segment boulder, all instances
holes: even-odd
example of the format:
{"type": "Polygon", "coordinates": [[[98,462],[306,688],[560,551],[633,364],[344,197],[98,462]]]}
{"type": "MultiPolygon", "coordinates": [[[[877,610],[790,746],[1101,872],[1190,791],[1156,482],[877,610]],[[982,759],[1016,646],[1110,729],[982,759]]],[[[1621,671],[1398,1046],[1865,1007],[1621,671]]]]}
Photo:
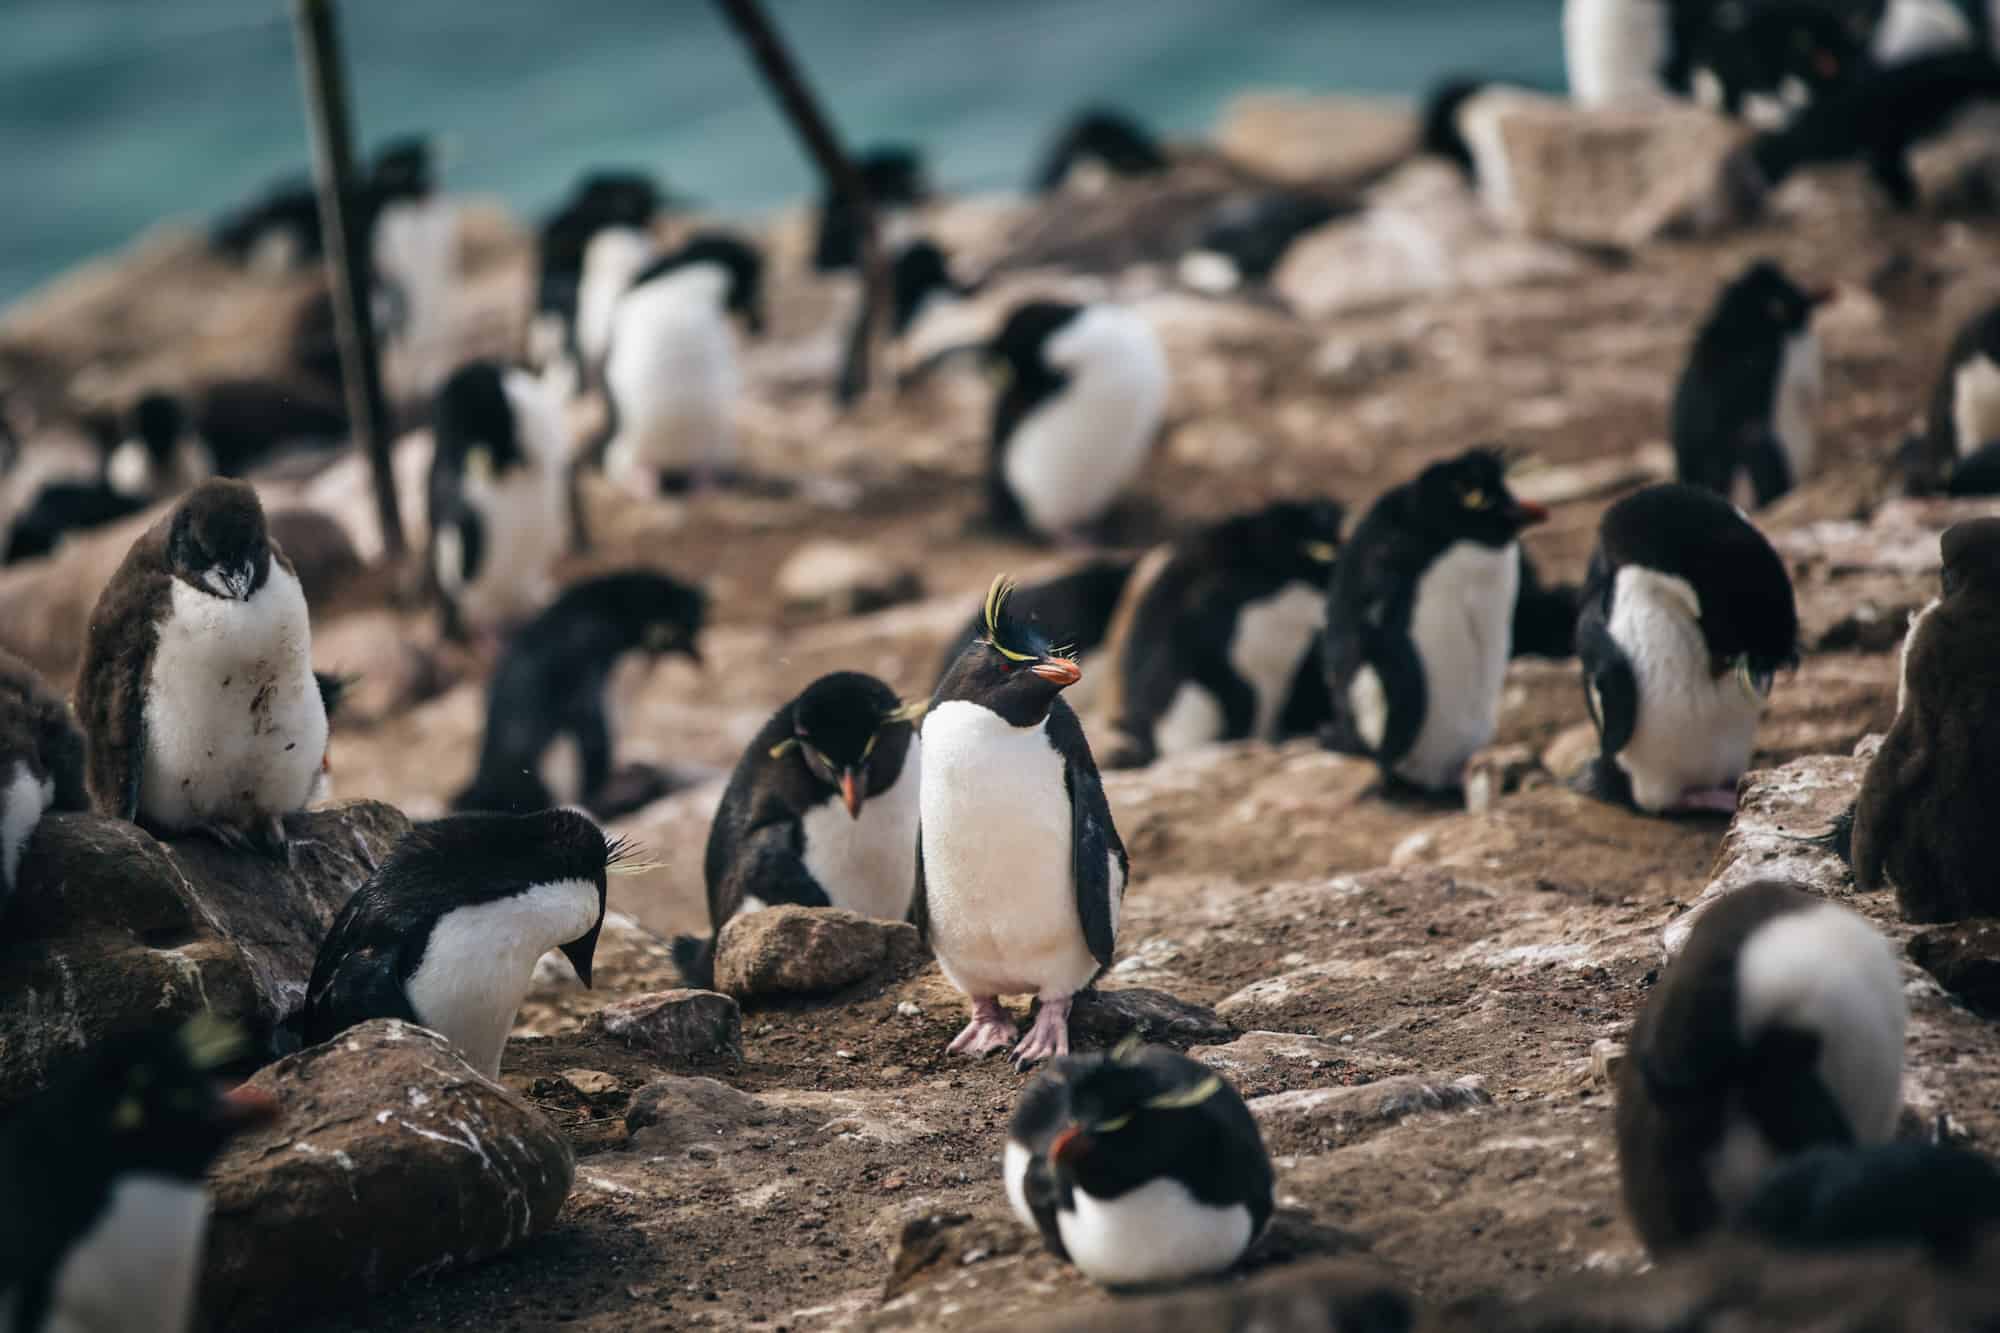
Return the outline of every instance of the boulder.
{"type": "Polygon", "coordinates": [[[1185,1001],[1154,988],[1132,987],[1116,989],[1101,989],[1075,996],[1070,1023],[1072,1041],[1080,1047],[1089,1045],[1112,1046],[1129,1034],[1145,1040],[1183,1046],[1200,1043],[1226,1042],[1235,1036],[1238,1030],[1207,1006],[1185,1001]]]}
{"type": "Polygon", "coordinates": [[[863,614],[922,597],[922,580],[914,570],[895,562],[874,547],[842,541],[816,540],[799,547],[774,575],[775,587],[789,609],[801,613],[834,616],[863,614]]]}
{"type": "Polygon", "coordinates": [[[1491,1104],[1492,1098],[1481,1075],[1467,1075],[1454,1078],[1398,1077],[1359,1086],[1285,1091],[1254,1098],[1246,1104],[1265,1130],[1298,1129],[1330,1124],[1336,1127],[1371,1124],[1389,1124],[1422,1112],[1463,1110],[1491,1104]]]}
{"type": "Polygon", "coordinates": [[[912,1290],[986,1260],[1041,1248],[1041,1238],[1025,1230],[1011,1219],[1003,1220],[950,1211],[949,1213],[928,1213],[907,1220],[900,1231],[891,1258],[891,1270],[883,1291],[883,1301],[893,1300],[912,1290]]]}
{"type": "Polygon", "coordinates": [[[982,1326],[981,1333],[1031,1329],[1039,1333],[1122,1333],[1136,1329],[1164,1333],[1405,1333],[1416,1325],[1416,1308],[1412,1300],[1376,1263],[1345,1257],[1288,1266],[1245,1282],[1194,1286],[1168,1293],[1095,1306],[1052,1318],[1045,1311],[982,1326]]]}
{"type": "Polygon", "coordinates": [[[215,1330],[257,1327],[379,1295],[420,1274],[468,1265],[506,1251],[550,1229],[569,1194],[575,1168],[570,1146],[553,1124],[520,1096],[474,1071],[438,1034],[395,1020],[374,1020],[272,1065],[250,1080],[282,1104],[279,1123],[234,1142],[211,1172],[213,1211],[200,1293],[201,1327],[215,1330]]]}
{"type": "Polygon", "coordinates": [[[286,817],[294,858],[289,868],[260,853],[232,850],[202,836],[161,843],[134,825],[94,815],[52,815],[41,821],[25,855],[0,950],[0,1107],[15,1104],[40,1086],[51,1063],[116,1031],[177,1021],[205,1008],[242,1021],[254,1032],[267,1033],[301,1003],[317,950],[336,914],[410,827],[403,814],[386,805],[364,802],[286,817]]]}
{"type": "Polygon", "coordinates": [[[1907,949],[1912,960],[1974,1011],[1990,1018],[2000,1016],[2000,923],[1989,919],[1974,919],[1924,930],[1911,939],[1907,949]]]}
{"type": "Polygon", "coordinates": [[[846,910],[785,905],[737,915],[724,924],[715,955],[716,989],[741,1001],[782,996],[820,994],[836,990],[888,970],[900,970],[924,955],[916,930],[908,923],[874,920],[846,910]]]}
{"type": "Polygon", "coordinates": [[[1215,146],[1241,165],[1287,182],[1307,184],[1352,174],[1407,155],[1413,145],[1418,126],[1406,107],[1382,98],[1258,90],[1233,97],[1224,107],[1212,136],[1215,146]]]}
{"type": "Polygon", "coordinates": [[[606,1006],[595,1016],[595,1025],[607,1034],[668,1061],[722,1053],[741,1052],[741,1013],[737,1002],[726,995],[699,989],[676,989],[634,996],[606,1006]]]}
{"type": "Polygon", "coordinates": [[[702,1077],[666,1076],[648,1083],[632,1096],[624,1122],[636,1145],[650,1151],[682,1149],[697,1143],[735,1137],[740,1131],[781,1119],[780,1114],[752,1095],[738,1091],[714,1079],[702,1077]]]}

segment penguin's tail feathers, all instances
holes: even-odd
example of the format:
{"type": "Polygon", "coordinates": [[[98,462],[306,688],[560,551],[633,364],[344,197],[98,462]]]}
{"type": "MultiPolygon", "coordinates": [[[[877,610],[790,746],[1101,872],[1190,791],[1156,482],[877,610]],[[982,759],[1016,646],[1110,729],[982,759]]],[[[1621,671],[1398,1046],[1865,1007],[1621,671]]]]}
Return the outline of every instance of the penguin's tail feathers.
{"type": "Polygon", "coordinates": [[[672,940],[671,950],[673,960],[688,985],[711,991],[714,987],[714,962],[715,940],[713,936],[704,939],[693,935],[681,935],[672,940]]]}

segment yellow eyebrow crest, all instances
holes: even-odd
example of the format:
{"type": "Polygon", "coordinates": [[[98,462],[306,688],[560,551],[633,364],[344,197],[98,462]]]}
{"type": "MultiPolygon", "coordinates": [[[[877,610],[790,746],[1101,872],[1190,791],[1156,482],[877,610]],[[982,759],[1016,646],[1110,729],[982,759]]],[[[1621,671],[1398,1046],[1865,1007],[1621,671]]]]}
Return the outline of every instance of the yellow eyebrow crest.
{"type": "Polygon", "coordinates": [[[989,588],[984,609],[984,622],[987,633],[987,643],[1010,661],[1023,662],[1035,660],[1034,655],[1017,652],[1001,642],[998,630],[998,621],[1008,598],[1015,589],[1015,581],[1004,573],[996,576],[989,588]]]}

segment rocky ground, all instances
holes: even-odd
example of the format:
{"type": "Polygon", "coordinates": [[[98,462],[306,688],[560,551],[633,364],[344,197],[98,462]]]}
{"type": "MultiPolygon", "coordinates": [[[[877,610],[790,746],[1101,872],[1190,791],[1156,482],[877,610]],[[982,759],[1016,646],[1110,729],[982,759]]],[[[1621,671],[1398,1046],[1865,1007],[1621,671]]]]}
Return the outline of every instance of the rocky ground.
{"type": "MultiPolygon", "coordinates": [[[[1500,1308],[1587,1275],[1636,1273],[1644,1259],[1619,1207],[1607,1071],[1664,958],[1663,934],[1713,884],[1768,871],[1802,876],[1908,941],[1889,896],[1855,897],[1839,866],[1807,845],[1860,780],[1854,747],[1893,717],[1900,628],[1935,585],[1935,533],[1976,506],[1896,501],[1887,461],[1925,398],[1941,341],[2000,259],[2000,234],[1976,218],[1888,214],[1844,171],[1802,179],[1755,228],[1613,250],[1491,228],[1453,178],[1420,164],[1389,177],[1372,211],[1311,238],[1325,264],[1279,273],[1280,301],[1199,298],[1144,267],[1107,279],[1026,270],[962,315],[975,330],[1027,290],[1121,290],[1158,322],[1176,383],[1163,445],[1122,522],[1134,544],[1265,499],[1325,491],[1359,512],[1384,488],[1475,441],[1503,442],[1528,456],[1518,484],[1556,509],[1528,543],[1549,577],[1580,578],[1603,506],[1664,471],[1665,407],[1693,328],[1721,282],[1764,253],[1840,295],[1818,320],[1827,356],[1823,475],[1758,518],[1794,568],[1808,653],[1776,689],[1738,827],[1720,819],[1654,820],[1595,804],[1561,785],[1590,746],[1573,662],[1517,661],[1472,806],[1384,797],[1370,767],[1299,742],[1226,746],[1106,780],[1133,871],[1109,990],[1161,991],[1187,1007],[1153,1006],[1155,1036],[1195,1049],[1251,1098],[1279,1167],[1280,1222],[1247,1265],[1256,1275],[1328,1274],[1316,1292],[1398,1287],[1440,1328],[1501,1327],[1500,1308]]],[[[954,375],[837,415],[824,392],[846,293],[804,274],[798,222],[774,224],[776,334],[753,352],[741,426],[757,473],[812,482],[794,496],[727,494],[641,506],[592,490],[601,550],[569,572],[640,561],[707,583],[715,598],[702,672],[677,661],[621,679],[620,758],[668,765],[691,785],[618,823],[659,865],[617,882],[593,993],[551,962],[503,1062],[503,1081],[554,1119],[576,1155],[574,1191],[539,1239],[479,1266],[446,1265],[351,1314],[289,1313],[312,1328],[1027,1328],[1110,1302],[1012,1223],[998,1182],[1001,1133],[1023,1080],[1002,1063],[945,1057],[964,1005],[931,965],[896,954],[831,997],[746,1003],[736,1050],[666,1061],[591,1022],[604,1002],[675,985],[661,939],[706,926],[698,859],[723,774],[769,711],[825,670],[868,669],[912,696],[928,693],[942,648],[995,572],[1058,569],[1078,552],[1002,544],[974,530],[986,389],[954,375]],[[859,547],[873,582],[903,581],[913,598],[860,616],[797,604],[783,570],[805,543],[829,539],[859,547]]],[[[273,291],[204,270],[188,240],[165,233],[0,320],[0,351],[73,388],[267,368],[258,319],[273,291]]],[[[469,777],[482,723],[481,665],[437,646],[432,622],[365,578],[315,609],[317,664],[364,675],[332,747],[336,790],[429,817],[469,777]]],[[[2000,1050],[1988,1025],[1912,964],[1909,1120],[2000,1150],[2000,1050]]],[[[116,535],[0,578],[0,639],[63,679],[93,590],[123,546],[116,535]]],[[[1328,122],[1398,128],[1394,112],[1283,102],[1246,109],[1221,139],[1272,170],[1329,174],[1353,164],[1320,152],[1328,122]]],[[[527,249],[513,225],[485,211],[469,220],[464,345],[505,348],[525,302],[527,249]]],[[[354,467],[309,482],[269,481],[266,498],[325,502],[372,542],[354,467]]],[[[1007,207],[975,202],[937,219],[975,261],[1004,252],[1007,207]]],[[[1175,1326],[1230,1327],[1241,1311],[1175,1326]]]]}

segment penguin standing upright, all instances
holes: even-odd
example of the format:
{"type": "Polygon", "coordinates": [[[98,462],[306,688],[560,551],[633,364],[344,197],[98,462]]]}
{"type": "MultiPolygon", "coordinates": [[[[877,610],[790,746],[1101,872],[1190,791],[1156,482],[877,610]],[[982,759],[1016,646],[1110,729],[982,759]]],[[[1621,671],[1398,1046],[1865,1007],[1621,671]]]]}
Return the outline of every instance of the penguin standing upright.
{"type": "Polygon", "coordinates": [[[74,705],[87,737],[87,784],[98,810],[166,834],[200,829],[234,845],[248,841],[286,851],[282,816],[309,801],[326,754],[327,720],[313,671],[306,601],[288,560],[269,539],[256,491],[243,482],[214,478],[200,486],[135,542],[95,604],[76,688],[74,705]]]}
{"type": "Polygon", "coordinates": [[[591,985],[593,956],[605,912],[608,872],[618,864],[624,850],[583,814],[559,809],[524,815],[463,814],[416,826],[398,842],[382,865],[344,906],[317,954],[301,1019],[306,1044],[320,1044],[371,1018],[399,1018],[443,1034],[483,1074],[497,1079],[504,1046],[539,959],[552,949],[561,949],[585,986],[591,985]]]}
{"type": "Polygon", "coordinates": [[[1033,301],[1014,308],[987,351],[1004,380],[993,407],[988,473],[988,516],[997,528],[1071,535],[1100,519],[1141,470],[1160,426],[1168,389],[1168,365],[1157,334],[1141,315],[1119,305],[1033,301]]]}
{"type": "Polygon", "coordinates": [[[576,304],[576,346],[585,380],[600,376],[610,339],[616,304],[658,252],[649,227],[608,225],[595,230],[585,247],[576,304]]]}
{"type": "Polygon", "coordinates": [[[885,683],[859,672],[837,672],[820,678],[771,717],[750,742],[731,777],[711,825],[704,864],[712,931],[707,942],[684,936],[674,944],[675,957],[692,984],[712,988],[714,940],[731,916],[773,905],[830,906],[896,922],[909,915],[914,879],[922,748],[915,726],[926,705],[904,703],[885,683]]]}
{"type": "Polygon", "coordinates": [[[1587,779],[1599,795],[1655,813],[1677,810],[1732,811],[1775,672],[1798,662],[1798,622],[1792,587],[1783,562],[1767,540],[1728,502],[1701,488],[1669,483],[1647,488],[1613,505],[1603,516],[1577,622],[1576,643],[1589,711],[1600,737],[1600,755],[1587,779]]]}
{"type": "Polygon", "coordinates": [[[1665,80],[1673,49],[1673,0],[1565,0],[1562,21],[1565,68],[1571,96],[1580,106],[1593,107],[1664,99],[1667,91],[1665,80]]]}
{"type": "MultiPolygon", "coordinates": [[[[1280,502],[1219,522],[1182,541],[1141,595],[1119,654],[1119,744],[1106,758],[1107,767],[1133,767],[1217,741],[1248,738],[1277,739],[1286,704],[1325,626],[1327,589],[1337,556],[1343,510],[1331,499],[1280,502]]],[[[1316,691],[1324,688],[1323,677],[1302,682],[1316,691]]]]}
{"type": "Polygon", "coordinates": [[[1787,884],[1765,881],[1734,889],[1699,914],[1680,954],[1668,966],[1637,1020],[1617,1082],[1616,1127],[1625,1205],[1644,1243],[1657,1259],[1693,1245],[1747,1203],[1765,1174],[1779,1161],[1815,1147],[1878,1143],[1891,1137],[1899,1112],[1906,1012],[1900,969],[1886,940],[1853,912],[1787,884]]]}
{"type": "Polygon", "coordinates": [[[1866,772],[1855,810],[1852,847],[1856,886],[1866,892],[1881,887],[1885,875],[1894,885],[1903,916],[1918,922],[1993,915],[2000,907],[1993,871],[2000,862],[2000,832],[1990,816],[2000,792],[2000,660],[1993,651],[2000,632],[2000,519],[1986,518],[1954,524],[1942,536],[1943,592],[1914,617],[1903,645],[1897,716],[1866,772]]]}
{"type": "MultiPolygon", "coordinates": [[[[933,309],[975,294],[980,284],[963,282],[953,274],[946,251],[930,239],[920,237],[899,248],[890,264],[890,335],[901,344],[915,336],[919,325],[933,309]]],[[[862,323],[870,314],[866,302],[859,302],[846,340],[842,363],[835,382],[835,401],[844,408],[858,399],[865,387],[864,369],[869,341],[862,323]]],[[[917,363],[901,372],[910,380],[920,379],[934,364],[917,363]]],[[[955,357],[967,351],[979,350],[978,344],[952,346],[939,353],[939,357],[955,357]]]]}
{"type": "Polygon", "coordinates": [[[66,703],[45,687],[32,668],[10,653],[0,649],[0,909],[14,892],[23,853],[42,815],[51,811],[81,811],[89,808],[84,783],[84,741],[66,703]]]}
{"type": "Polygon", "coordinates": [[[205,1173],[233,1135],[274,1118],[279,1106],[269,1094],[248,1086],[221,1093],[211,1071],[235,1059],[245,1044],[237,1031],[205,1015],[174,1031],[137,1033],[107,1039],[57,1074],[50,1086],[0,1128],[0,1328],[13,1333],[181,1333],[191,1325],[208,1219],[205,1173]]]}
{"type": "Polygon", "coordinates": [[[1010,1205],[1022,1224],[1038,1231],[1051,1251],[1069,1260],[1094,1281],[1112,1286],[1174,1281],[1221,1272],[1236,1263],[1267,1225],[1274,1207],[1274,1173],[1258,1125],[1236,1090],[1208,1066],[1163,1046],[1144,1047],[1130,1038],[1111,1052],[1062,1057],[1037,1074],[1023,1091],[1011,1120],[1003,1158],[1003,1177],[1010,1205]]]}
{"type": "Polygon", "coordinates": [[[1674,394],[1670,424],[1679,480],[1758,506],[1765,506],[1812,475],[1816,460],[1814,428],[1821,395],[1821,355],[1811,325],[1812,309],[1829,299],[1829,293],[1802,291],[1774,262],[1760,259],[1725,287],[1697,335],[1674,394]]]}
{"type": "Polygon", "coordinates": [[[1013,616],[1007,606],[1010,583],[996,578],[985,601],[985,638],[967,647],[939,686],[921,731],[924,758],[915,917],[946,978],[972,1001],[972,1019],[948,1050],[977,1055],[1014,1046],[1017,1032],[998,997],[1033,992],[1041,1003],[1032,1029],[1013,1052],[1020,1066],[1068,1052],[1070,1000],[1110,964],[1129,867],[1081,723],[1058,693],[1081,678],[1076,663],[1053,653],[1048,639],[1013,616]]]}
{"type": "Polygon", "coordinates": [[[550,571],[569,542],[567,449],[562,406],[543,381],[525,371],[477,360],[456,370],[439,390],[433,410],[434,447],[427,494],[430,521],[429,562],[447,633],[460,638],[470,629],[493,631],[530,615],[547,600],[550,571]]]}
{"type": "Polygon", "coordinates": [[[1905,445],[1904,459],[1915,494],[1946,488],[1954,493],[1991,493],[1971,490],[1958,473],[1986,470],[1966,465],[1987,445],[2000,441],[2000,303],[1983,307],[1956,331],[1934,380],[1923,431],[1905,445]]]}
{"type": "Polygon", "coordinates": [[[641,271],[615,307],[604,373],[609,422],[604,451],[605,470],[613,479],[643,491],[657,491],[660,481],[678,478],[700,480],[732,469],[737,454],[733,418],[741,380],[730,314],[741,314],[753,336],[762,330],[761,257],[750,244],[724,233],[705,231],[641,271]]]}
{"type": "MultiPolygon", "coordinates": [[[[562,206],[544,221],[538,235],[536,306],[527,334],[528,363],[545,376],[553,373],[564,396],[581,388],[583,290],[590,287],[594,337],[596,318],[604,319],[603,336],[608,338],[610,313],[637,271],[623,272],[625,262],[643,247],[650,251],[652,222],[663,206],[657,182],[641,172],[606,170],[585,175],[562,206]],[[591,264],[593,243],[601,236],[616,236],[600,252],[597,266],[591,264]]],[[[601,360],[604,348],[600,344],[591,359],[601,360]]]]}
{"type": "Polygon", "coordinates": [[[1331,747],[1372,756],[1388,776],[1429,790],[1458,787],[1467,758],[1492,739],[1497,723],[1521,575],[1520,532],[1547,517],[1544,509],[1510,494],[1498,452],[1476,448],[1437,464],[1380,497],[1345,544],[1327,595],[1324,666],[1333,717],[1326,734],[1331,747]]]}
{"type": "Polygon", "coordinates": [[[680,653],[699,665],[698,639],[706,614],[706,596],[700,589],[648,569],[610,573],[572,585],[545,610],[512,637],[488,685],[485,730],[473,783],[454,798],[453,809],[531,812],[555,804],[540,769],[553,743],[566,735],[576,743],[580,768],[577,799],[596,808],[612,775],[613,738],[606,697],[608,681],[619,660],[629,652],[680,653]]]}

